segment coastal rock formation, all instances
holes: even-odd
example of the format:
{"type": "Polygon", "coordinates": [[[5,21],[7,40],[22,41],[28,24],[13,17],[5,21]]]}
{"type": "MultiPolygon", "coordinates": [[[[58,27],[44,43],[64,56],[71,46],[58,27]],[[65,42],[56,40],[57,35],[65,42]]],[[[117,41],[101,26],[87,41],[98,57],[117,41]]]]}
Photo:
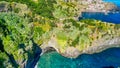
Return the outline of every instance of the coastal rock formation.
{"type": "Polygon", "coordinates": [[[68,47],[65,51],[65,52],[60,55],[62,55],[69,58],[75,58],[79,56],[81,52],[76,48],[72,47],[68,47]]]}
{"type": "Polygon", "coordinates": [[[117,37],[112,39],[106,40],[104,39],[98,40],[94,42],[93,41],[93,46],[90,47],[84,50],[83,53],[86,53],[91,54],[100,52],[108,48],[116,47],[120,47],[120,37],[117,37]],[[94,45],[95,45],[95,46],[94,47],[94,45]]]}
{"type": "Polygon", "coordinates": [[[49,44],[43,45],[45,46],[44,49],[41,45],[41,48],[43,53],[42,54],[46,52],[48,50],[49,50],[50,47],[54,48],[57,52],[66,57],[71,58],[75,58],[82,54],[86,54],[84,53],[89,54],[97,53],[109,48],[116,47],[120,47],[120,37],[115,37],[117,38],[109,39],[110,40],[102,39],[98,40],[93,42],[93,45],[88,48],[84,49],[85,50],[79,51],[77,48],[73,47],[68,47],[65,51],[64,53],[60,53],[62,52],[58,49],[60,48],[55,47],[59,45],[54,44],[54,43],[58,43],[54,41],[53,43],[53,39],[52,42],[50,39],[49,44]]]}

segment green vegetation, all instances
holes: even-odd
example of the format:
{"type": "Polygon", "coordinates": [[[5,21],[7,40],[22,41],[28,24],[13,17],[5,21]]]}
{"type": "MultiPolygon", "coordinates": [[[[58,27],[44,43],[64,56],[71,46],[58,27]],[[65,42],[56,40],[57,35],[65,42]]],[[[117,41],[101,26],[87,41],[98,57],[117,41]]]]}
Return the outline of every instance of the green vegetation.
{"type": "Polygon", "coordinates": [[[28,45],[27,42],[29,42],[30,36],[29,38],[30,34],[30,27],[28,23],[27,19],[21,17],[16,14],[11,12],[5,13],[4,12],[2,13],[1,11],[0,16],[0,23],[1,27],[0,28],[1,29],[0,36],[1,34],[0,38],[2,41],[3,46],[4,44],[4,49],[6,53],[13,56],[16,61],[18,61],[22,62],[21,59],[27,59],[27,57],[23,50],[25,48],[22,48],[22,44],[24,44],[28,45]]]}
{"type": "Polygon", "coordinates": [[[51,38],[55,38],[60,48],[60,50],[64,50],[61,52],[64,52],[67,47],[74,47],[81,51],[86,48],[88,48],[90,47],[92,42],[99,39],[103,38],[107,36],[108,38],[111,37],[116,37],[120,36],[119,30],[120,31],[119,25],[111,24],[113,23],[108,23],[96,20],[93,20],[87,19],[79,21],[75,20],[75,19],[78,15],[78,10],[79,12],[78,6],[76,1],[72,2],[65,2],[62,0],[35,0],[37,1],[31,0],[6,0],[6,2],[2,0],[0,0],[0,41],[1,39],[0,46],[0,64],[1,68],[12,68],[10,67],[18,68],[20,67],[21,68],[22,64],[26,62],[27,60],[31,58],[31,59],[34,58],[34,51],[35,46],[33,45],[35,43],[40,46],[42,44],[46,42],[47,43],[51,38]]]}

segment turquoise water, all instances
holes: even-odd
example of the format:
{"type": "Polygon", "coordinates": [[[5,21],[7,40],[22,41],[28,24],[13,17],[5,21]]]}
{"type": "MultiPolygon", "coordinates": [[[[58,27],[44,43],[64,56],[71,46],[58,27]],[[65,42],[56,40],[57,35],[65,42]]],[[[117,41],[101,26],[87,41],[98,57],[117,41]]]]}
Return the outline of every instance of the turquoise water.
{"type": "Polygon", "coordinates": [[[120,7],[120,0],[102,0],[105,2],[109,2],[113,3],[119,7],[120,7]]]}
{"type": "Polygon", "coordinates": [[[84,54],[79,56],[78,58],[74,59],[66,58],[62,56],[56,52],[55,51],[47,53],[41,56],[40,60],[39,58],[38,68],[116,68],[120,67],[120,48],[110,48],[112,49],[108,49],[102,52],[94,54],[84,54]]]}

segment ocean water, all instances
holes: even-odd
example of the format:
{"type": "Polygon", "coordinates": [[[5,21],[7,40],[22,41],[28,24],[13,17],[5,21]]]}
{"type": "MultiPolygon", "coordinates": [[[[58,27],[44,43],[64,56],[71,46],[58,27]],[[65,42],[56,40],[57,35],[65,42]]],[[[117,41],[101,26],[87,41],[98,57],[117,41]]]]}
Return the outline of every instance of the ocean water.
{"type": "Polygon", "coordinates": [[[119,7],[120,7],[120,0],[103,0],[104,2],[108,2],[113,3],[119,7]]]}
{"type": "Polygon", "coordinates": [[[44,56],[43,54],[39,60],[38,67],[39,68],[120,68],[120,48],[111,48],[109,49],[108,49],[99,53],[91,54],[83,54],[81,55],[77,58],[76,59],[66,58],[62,56],[56,52],[54,51],[47,53],[44,54],[44,56]]]}
{"type": "Polygon", "coordinates": [[[82,18],[80,17],[79,19],[93,19],[100,20],[106,22],[114,23],[119,24],[120,22],[120,12],[116,13],[113,13],[111,12],[106,15],[105,13],[101,12],[83,12],[82,14],[82,18]]]}

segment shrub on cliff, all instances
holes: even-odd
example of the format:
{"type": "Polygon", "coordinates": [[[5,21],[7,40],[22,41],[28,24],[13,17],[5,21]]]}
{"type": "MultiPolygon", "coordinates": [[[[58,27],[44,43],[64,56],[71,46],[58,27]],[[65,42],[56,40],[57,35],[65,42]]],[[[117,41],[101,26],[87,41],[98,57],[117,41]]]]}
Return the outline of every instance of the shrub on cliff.
{"type": "Polygon", "coordinates": [[[23,61],[24,63],[25,58],[26,60],[27,58],[28,57],[26,52],[24,52],[28,50],[26,49],[27,45],[29,45],[29,41],[31,37],[29,36],[31,35],[30,32],[30,27],[31,27],[28,22],[28,19],[26,18],[21,17],[14,13],[9,12],[9,13],[2,12],[1,14],[0,12],[0,30],[1,28],[0,34],[0,38],[2,41],[3,47],[4,45],[4,49],[5,51],[3,52],[6,52],[7,56],[10,56],[14,58],[11,58],[11,62],[14,64],[16,64],[15,66],[17,66],[17,64],[21,64],[23,61]]]}

